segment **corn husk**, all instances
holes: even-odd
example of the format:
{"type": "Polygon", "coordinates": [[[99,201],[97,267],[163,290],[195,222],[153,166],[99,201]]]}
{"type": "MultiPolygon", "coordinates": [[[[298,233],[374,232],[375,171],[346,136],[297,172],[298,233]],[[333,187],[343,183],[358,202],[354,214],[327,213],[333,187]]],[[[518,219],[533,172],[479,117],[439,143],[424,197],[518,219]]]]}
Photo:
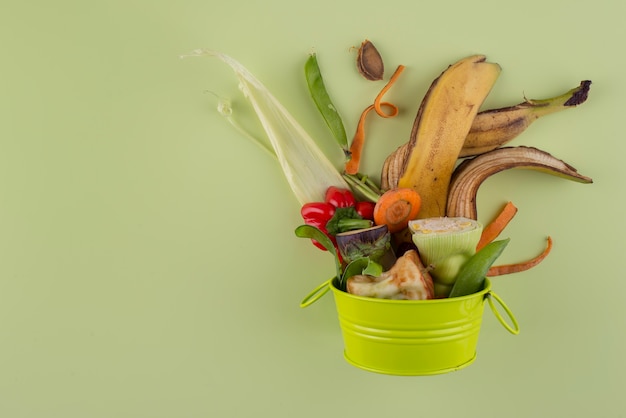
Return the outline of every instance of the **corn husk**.
{"type": "Polygon", "coordinates": [[[216,57],[231,67],[240,81],[239,87],[254,109],[267,135],[285,176],[295,196],[301,205],[310,202],[323,201],[328,187],[333,186],[344,188],[349,188],[341,174],[325,155],[310,136],[286,109],[257,78],[252,75],[246,68],[237,61],[229,56],[216,51],[204,49],[199,49],[186,56],[199,56],[216,57]]]}

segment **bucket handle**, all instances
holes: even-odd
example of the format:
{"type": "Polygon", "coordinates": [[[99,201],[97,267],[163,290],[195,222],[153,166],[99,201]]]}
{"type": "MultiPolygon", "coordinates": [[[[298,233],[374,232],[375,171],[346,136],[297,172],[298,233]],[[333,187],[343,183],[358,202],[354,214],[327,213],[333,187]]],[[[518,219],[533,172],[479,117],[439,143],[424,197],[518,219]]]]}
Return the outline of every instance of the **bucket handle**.
{"type": "Polygon", "coordinates": [[[305,308],[309,306],[318,300],[327,293],[330,289],[331,282],[335,278],[332,278],[319,285],[308,294],[300,303],[300,308],[305,308]]]}
{"type": "Polygon", "coordinates": [[[499,296],[495,292],[489,291],[485,296],[489,303],[491,309],[493,313],[502,326],[509,331],[512,335],[519,335],[520,329],[518,323],[512,312],[499,296]],[[506,313],[512,324],[512,326],[507,323],[498,310],[493,301],[492,298],[496,300],[506,313]]]}

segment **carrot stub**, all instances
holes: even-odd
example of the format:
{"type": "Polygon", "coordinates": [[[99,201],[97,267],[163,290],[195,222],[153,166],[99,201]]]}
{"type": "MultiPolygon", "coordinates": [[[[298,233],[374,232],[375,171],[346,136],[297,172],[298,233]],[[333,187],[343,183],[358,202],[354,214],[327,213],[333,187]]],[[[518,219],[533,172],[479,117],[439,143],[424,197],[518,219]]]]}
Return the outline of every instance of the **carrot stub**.
{"type": "Polygon", "coordinates": [[[489,224],[484,227],[481,237],[477,245],[476,252],[481,249],[487,244],[493,241],[502,232],[518,211],[512,202],[508,202],[501,211],[489,224]]]}
{"type": "Polygon", "coordinates": [[[421,197],[415,190],[408,188],[390,189],[382,195],[378,200],[374,209],[374,221],[376,225],[387,225],[388,229],[391,233],[399,232],[407,227],[409,221],[415,219],[421,207],[421,197]]]}
{"type": "Polygon", "coordinates": [[[350,153],[350,159],[346,161],[345,168],[345,173],[352,175],[356,174],[359,170],[365,139],[365,122],[367,115],[371,110],[375,110],[378,116],[385,118],[395,117],[398,113],[398,108],[391,103],[382,101],[382,97],[391,87],[405,68],[403,65],[399,65],[389,81],[376,97],[373,105],[368,106],[362,113],[359,120],[356,131],[351,143],[349,151],[350,153]],[[389,107],[390,113],[385,113],[383,106],[389,107]]]}
{"type": "Polygon", "coordinates": [[[546,247],[543,252],[536,257],[527,261],[520,263],[510,264],[498,266],[494,266],[489,269],[486,276],[490,277],[522,272],[534,267],[544,260],[550,252],[552,248],[552,241],[551,237],[547,237],[547,243],[546,247]]]}

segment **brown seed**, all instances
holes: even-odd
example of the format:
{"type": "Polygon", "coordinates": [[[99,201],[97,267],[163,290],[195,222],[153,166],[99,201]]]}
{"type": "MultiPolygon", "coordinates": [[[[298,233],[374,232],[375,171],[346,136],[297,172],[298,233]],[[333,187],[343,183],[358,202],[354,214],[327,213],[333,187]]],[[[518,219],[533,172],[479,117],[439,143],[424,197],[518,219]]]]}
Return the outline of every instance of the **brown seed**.
{"type": "Polygon", "coordinates": [[[373,81],[382,79],[384,71],[384,64],[381,56],[373,44],[369,40],[365,40],[361,45],[358,51],[357,62],[357,67],[360,74],[367,79],[373,81]]]}

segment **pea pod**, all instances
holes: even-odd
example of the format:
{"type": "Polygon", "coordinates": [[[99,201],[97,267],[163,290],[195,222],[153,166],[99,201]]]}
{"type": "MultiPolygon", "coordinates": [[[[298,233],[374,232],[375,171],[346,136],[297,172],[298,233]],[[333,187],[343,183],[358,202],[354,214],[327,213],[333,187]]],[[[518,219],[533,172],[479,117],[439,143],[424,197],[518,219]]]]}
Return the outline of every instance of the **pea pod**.
{"type": "Polygon", "coordinates": [[[451,291],[448,297],[458,297],[472,294],[482,290],[487,272],[491,266],[501,254],[509,242],[509,238],[489,243],[467,260],[467,262],[461,267],[451,291]]]}
{"type": "Polygon", "coordinates": [[[316,54],[311,54],[305,64],[305,75],[308,87],[312,98],[325,121],[346,156],[348,156],[349,152],[347,136],[342,119],[332,102],[325,86],[317,60],[316,54]]]}

